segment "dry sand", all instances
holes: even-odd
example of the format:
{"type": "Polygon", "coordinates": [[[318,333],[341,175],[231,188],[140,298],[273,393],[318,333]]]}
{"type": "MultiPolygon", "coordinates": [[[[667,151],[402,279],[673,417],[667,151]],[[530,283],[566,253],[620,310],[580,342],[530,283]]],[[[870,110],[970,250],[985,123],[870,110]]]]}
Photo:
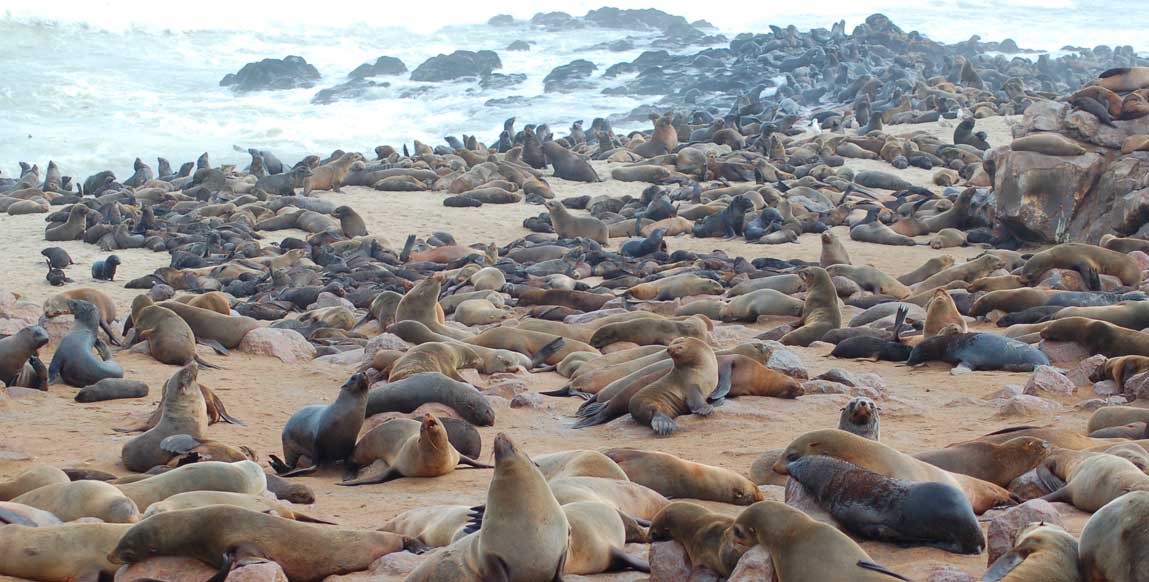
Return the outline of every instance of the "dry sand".
{"type": "MultiPolygon", "coordinates": [[[[745,473],[763,450],[785,446],[793,438],[811,429],[835,427],[845,395],[812,395],[793,400],[748,397],[730,401],[709,418],[682,417],[680,433],[661,439],[626,418],[604,426],[571,430],[578,400],[547,398],[543,409],[514,409],[498,404],[496,426],[481,429],[486,460],[496,432],[506,432],[530,454],[624,446],[658,450],[745,473]]],[[[797,348],[812,377],[834,367],[882,375],[890,396],[882,403],[882,441],[908,454],[937,448],[1011,425],[1056,423],[1060,427],[1083,431],[1089,414],[1072,407],[1093,394],[1083,393],[1061,400],[1063,411],[1030,417],[1002,418],[982,399],[1009,384],[1025,384],[1028,374],[981,371],[953,377],[946,365],[932,364],[917,370],[895,364],[833,360],[824,348],[797,348]]],[[[76,389],[55,385],[47,392],[0,400],[0,480],[10,477],[37,463],[126,473],[119,463],[121,447],[130,437],[111,430],[140,422],[156,405],[162,384],[177,368],[159,364],[144,354],[116,353],[129,378],[147,381],[153,394],[143,399],[80,405],[72,400],[76,389]]],[[[200,371],[200,381],[217,392],[232,413],[248,426],[214,425],[207,432],[212,439],[252,447],[265,463],[268,454],[280,454],[280,430],[289,416],[304,405],[331,401],[353,368],[317,363],[286,365],[274,359],[235,353],[226,358],[202,354],[226,369],[200,371]]],[[[397,247],[408,234],[447,230],[463,244],[490,242],[505,243],[527,234],[521,220],[544,209],[521,204],[461,209],[444,208],[441,193],[383,193],[364,188],[347,188],[345,193],[323,193],[319,196],[353,206],[365,219],[371,234],[383,234],[397,247]]],[[[352,489],[333,485],[341,476],[333,473],[299,479],[316,490],[317,502],[308,512],[352,527],[373,528],[400,512],[417,506],[483,502],[490,471],[467,469],[432,480],[409,479],[352,489]]],[[[59,291],[44,282],[43,216],[0,217],[0,232],[6,233],[6,274],[0,286],[37,302],[59,291]]],[[[124,262],[115,283],[92,283],[87,271],[91,261],[101,255],[94,246],[76,242],[62,244],[79,264],[69,270],[77,282],[69,287],[91,285],[111,294],[123,314],[138,291],[123,289],[121,283],[167,264],[169,255],[138,250],[118,252],[124,262]]],[[[877,561],[919,581],[937,564],[952,564],[979,578],[986,568],[986,556],[960,556],[937,550],[867,542],[862,545],[877,561]]],[[[976,247],[934,251],[927,246],[893,247],[850,241],[846,228],[835,229],[856,264],[870,264],[896,277],[943,251],[963,260],[980,252],[976,247]]],[[[755,245],[718,239],[672,238],[669,248],[702,251],[718,249],[750,259],[769,256],[817,261],[820,250],[819,236],[808,234],[792,245],[755,245]]],[[[552,180],[553,188],[560,197],[588,194],[639,195],[646,184],[609,181],[589,185],[552,180]]],[[[978,121],[996,147],[1010,142],[1008,122],[1000,117],[978,121]]],[[[564,380],[554,373],[518,376],[535,391],[561,386],[564,380]]],[[[886,128],[893,134],[925,129],[948,140],[953,126],[925,124],[886,128]]],[[[780,323],[774,320],[731,331],[740,339],[780,323]]],[[[918,184],[929,185],[932,173],[911,168],[900,173],[918,184]]],[[[646,577],[632,573],[597,576],[593,580],[640,580],[646,577]]],[[[853,167],[894,171],[887,163],[850,161],[853,167]]],[[[1066,519],[1070,532],[1079,533],[1086,516],[1078,513],[1066,519]]],[[[769,498],[782,499],[780,487],[765,487],[769,498]]],[[[710,504],[734,515],[741,508],[710,504]]],[[[609,177],[609,167],[597,164],[600,176],[609,177]]],[[[40,353],[47,363],[54,344],[40,353]]]]}

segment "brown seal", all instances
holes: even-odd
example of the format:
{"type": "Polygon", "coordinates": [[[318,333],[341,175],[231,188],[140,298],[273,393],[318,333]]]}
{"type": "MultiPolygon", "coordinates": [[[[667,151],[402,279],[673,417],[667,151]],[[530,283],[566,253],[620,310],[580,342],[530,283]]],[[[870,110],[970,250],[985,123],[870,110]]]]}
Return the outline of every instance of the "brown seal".
{"type": "Polygon", "coordinates": [[[429,478],[444,475],[454,470],[460,463],[478,468],[492,468],[459,453],[449,441],[447,430],[441,421],[428,412],[421,421],[398,418],[392,419],[377,426],[360,438],[348,460],[347,469],[348,479],[339,484],[348,486],[387,482],[394,479],[409,477],[429,478]],[[350,479],[366,467],[372,474],[350,479]]]}
{"type": "Polygon", "coordinates": [[[985,276],[992,272],[1004,267],[1005,263],[1000,257],[987,253],[965,263],[947,268],[921,281],[916,287],[918,293],[949,285],[959,281],[972,282],[985,276]]]}
{"type": "Polygon", "coordinates": [[[213,291],[196,295],[183,295],[172,300],[174,301],[216,312],[222,315],[230,315],[231,311],[231,305],[227,295],[218,291],[213,291]]]}
{"type": "Polygon", "coordinates": [[[70,207],[66,223],[55,225],[49,225],[45,231],[45,241],[71,241],[80,239],[84,232],[86,225],[87,216],[92,210],[83,204],[74,204],[70,207]]]}
{"type": "Polygon", "coordinates": [[[744,550],[735,546],[732,530],[734,518],[715,512],[694,503],[675,501],[667,506],[654,517],[648,534],[652,542],[674,541],[682,545],[693,568],[705,567],[722,577],[729,577],[739,560],[744,550]]]}
{"type": "Polygon", "coordinates": [[[1036,467],[1050,454],[1052,446],[1046,441],[1031,437],[1019,437],[1000,444],[972,441],[914,455],[918,459],[951,472],[967,475],[1005,487],[1018,477],[1036,467]]]}
{"type": "Polygon", "coordinates": [[[593,477],[563,477],[550,480],[550,487],[559,503],[563,505],[580,501],[598,501],[615,507],[619,512],[637,519],[650,520],[670,502],[665,497],[649,488],[631,481],[593,477]]]}
{"type": "Polygon", "coordinates": [[[344,235],[351,238],[369,235],[364,220],[355,210],[348,206],[343,205],[335,208],[332,212],[332,216],[340,220],[341,229],[344,235]]]}
{"type": "Polygon", "coordinates": [[[69,303],[72,300],[86,301],[96,306],[100,313],[99,322],[100,328],[108,335],[112,345],[119,345],[118,338],[111,328],[111,324],[115,321],[117,314],[115,304],[108,295],[98,290],[89,288],[81,288],[67,291],[49,297],[44,303],[43,308],[46,317],[53,318],[60,315],[72,313],[69,303]]]}
{"type": "MultiPolygon", "coordinates": [[[[1144,423],[1149,422],[1149,409],[1127,406],[1108,406],[1099,409],[1093,413],[1088,422],[1087,432],[1092,433],[1098,430],[1140,422],[1144,423]]],[[[1109,367],[1109,362],[1122,360],[1126,358],[1112,358],[1104,364],[1109,367]]],[[[1119,371],[1115,380],[1121,386],[1121,375],[1119,371]]],[[[1149,366],[1149,358],[1145,358],[1143,364],[1149,366]]],[[[1107,376],[1114,372],[1106,372],[1107,376]]]]}
{"type": "Polygon", "coordinates": [[[443,580],[456,580],[463,582],[490,580],[561,580],[570,539],[570,525],[559,503],[539,470],[525,453],[521,452],[505,434],[499,433],[494,442],[495,469],[477,535],[468,536],[433,554],[421,564],[406,578],[407,582],[437,582],[443,580]]]}
{"type": "Polygon", "coordinates": [[[65,522],[87,517],[98,518],[109,523],[134,523],[140,520],[140,513],[136,504],[119,489],[115,486],[101,481],[83,480],[72,482],[47,485],[18,496],[10,501],[47,511],[65,522]]]}
{"type": "Polygon", "coordinates": [[[0,575],[49,582],[70,582],[85,580],[111,579],[119,565],[109,561],[108,556],[113,550],[132,525],[108,523],[68,523],[49,527],[31,527],[23,525],[6,525],[0,528],[0,575]]]}
{"type": "Polygon", "coordinates": [[[1075,317],[1079,317],[1108,322],[1125,328],[1138,330],[1149,327],[1149,302],[1141,301],[1124,301],[1115,305],[1097,306],[1066,307],[1049,316],[1054,320],[1075,317]]]}
{"type": "Polygon", "coordinates": [[[429,372],[438,372],[458,381],[464,381],[459,374],[460,369],[479,367],[481,363],[479,356],[465,344],[441,342],[432,342],[419,345],[405,352],[393,365],[388,378],[388,382],[394,382],[418,373],[429,372]]]}
{"type": "Polygon", "coordinates": [[[1041,132],[1014,139],[1009,146],[1012,151],[1025,152],[1033,152],[1053,156],[1079,156],[1085,154],[1087,150],[1074,141],[1060,134],[1053,132],[1041,132]]]}
{"type": "Polygon", "coordinates": [[[994,484],[964,475],[951,473],[877,442],[841,430],[829,429],[809,432],[792,441],[774,466],[774,471],[780,474],[787,474],[786,465],[806,455],[825,455],[843,460],[878,474],[908,481],[931,481],[956,486],[964,492],[976,514],[980,515],[989,509],[1012,502],[1009,492],[994,484]]]}
{"type": "Polygon", "coordinates": [[[894,278],[873,267],[839,264],[831,266],[825,270],[831,276],[841,276],[854,281],[864,290],[877,294],[891,296],[899,299],[903,299],[910,296],[912,292],[909,288],[894,278]]]}
{"type": "Polygon", "coordinates": [[[834,580],[857,582],[888,582],[891,578],[909,580],[875,563],[865,551],[848,536],[832,526],[819,522],[797,509],[780,502],[763,501],[750,506],[737,517],[731,529],[737,547],[744,551],[756,545],[762,546],[770,554],[777,579],[787,582],[823,582],[834,580]]]}
{"type": "Polygon", "coordinates": [[[438,302],[442,286],[441,281],[438,277],[432,276],[422,280],[404,294],[396,307],[395,316],[395,322],[411,320],[419,322],[435,333],[459,340],[468,338],[472,334],[443,325],[443,311],[438,302]]]}
{"type": "Polygon", "coordinates": [[[1032,523],[1021,529],[1016,535],[1012,549],[998,557],[991,565],[984,578],[987,582],[1080,582],[1078,555],[1078,541],[1058,525],[1039,523],[1032,523]]]}
{"type": "Polygon", "coordinates": [[[47,371],[38,355],[38,350],[49,343],[49,335],[43,327],[36,325],[24,328],[10,336],[0,339],[0,381],[9,386],[22,386],[43,390],[47,390],[47,371]],[[35,378],[30,381],[25,381],[26,371],[32,371],[35,378]]]}
{"type": "Polygon", "coordinates": [[[472,509],[469,505],[436,505],[419,507],[405,511],[384,523],[378,530],[408,536],[429,547],[445,547],[467,535],[465,531],[472,509]]]}
{"type": "Polygon", "coordinates": [[[271,465],[279,475],[285,477],[310,474],[330,464],[346,461],[352,453],[366,414],[370,381],[365,373],[360,372],[353,375],[343,384],[335,401],[329,405],[318,404],[305,407],[293,414],[284,427],[281,436],[284,460],[270,454],[271,465]],[[311,465],[300,467],[300,461],[306,459],[311,465]]]}
{"type": "Polygon", "coordinates": [[[679,429],[673,418],[689,413],[706,416],[713,412],[714,407],[706,402],[706,396],[714,390],[718,381],[718,368],[716,356],[711,348],[700,340],[693,338],[681,338],[671,342],[667,349],[674,366],[672,370],[657,381],[642,388],[630,399],[628,409],[632,417],[639,423],[650,427],[660,436],[668,435],[679,429]]]}
{"type": "Polygon", "coordinates": [[[312,169],[312,174],[305,179],[303,195],[307,197],[313,190],[328,190],[340,192],[343,181],[351,171],[351,166],[356,162],[366,161],[361,154],[352,152],[344,154],[337,159],[312,169]]]}
{"type": "Polygon", "coordinates": [[[151,299],[144,295],[137,297],[132,306],[133,310],[132,317],[134,337],[127,339],[129,345],[146,341],[149,354],[158,361],[165,364],[182,366],[194,363],[210,368],[217,367],[202,360],[196,353],[196,337],[190,326],[179,316],[169,309],[151,303],[151,299]]]}
{"type": "Polygon", "coordinates": [[[650,565],[644,560],[630,556],[624,549],[628,539],[628,529],[642,533],[634,519],[625,518],[611,505],[594,501],[581,501],[562,505],[562,509],[570,528],[569,547],[563,569],[563,574],[580,575],[591,575],[605,572],[631,569],[642,572],[650,573],[650,565]]]}
{"type": "Polygon", "coordinates": [[[718,467],[692,462],[666,453],[625,448],[607,450],[603,453],[618,464],[632,482],[644,485],[670,498],[688,498],[742,505],[749,505],[763,499],[763,495],[751,481],[735,472],[718,467]]]}
{"type": "Polygon", "coordinates": [[[493,349],[508,350],[526,355],[531,358],[533,365],[547,364],[556,365],[570,354],[583,351],[597,353],[597,349],[581,342],[545,333],[519,329],[510,327],[497,327],[489,329],[478,335],[465,339],[464,343],[493,349]]]}
{"type": "Polygon", "coordinates": [[[49,485],[68,483],[69,479],[65,472],[55,467],[47,465],[38,465],[18,475],[12,479],[0,483],[0,501],[9,501],[18,496],[41,487],[49,485]]]}
{"type": "Polygon", "coordinates": [[[826,231],[821,234],[821,252],[819,262],[821,267],[826,268],[833,265],[842,264],[848,265],[851,264],[850,257],[841,241],[831,231],[826,231]]]}
{"type": "Polygon", "coordinates": [[[612,479],[629,480],[628,476],[618,464],[608,456],[598,451],[582,450],[575,450],[548,454],[533,458],[547,480],[569,477],[598,477],[612,479]]]}
{"type": "Polygon", "coordinates": [[[1093,81],[1096,85],[1115,92],[1122,92],[1135,91],[1149,86],[1149,67],[1120,67],[1106,70],[1100,74],[1097,80],[1093,81]]]}
{"type": "Polygon", "coordinates": [[[224,504],[193,509],[161,513],[150,517],[128,530],[109,557],[112,562],[133,564],[158,556],[174,556],[194,558],[220,569],[220,578],[224,577],[234,563],[247,558],[260,558],[278,563],[289,580],[311,581],[367,569],[374,561],[385,555],[414,547],[410,538],[385,532],[339,529],[331,526],[303,523],[224,504]],[[325,548],[322,552],[299,551],[302,548],[325,548]]]}
{"type": "Polygon", "coordinates": [[[167,301],[156,304],[174,312],[184,320],[195,334],[197,341],[214,341],[228,349],[233,349],[237,348],[246,334],[252,330],[260,327],[259,322],[252,318],[241,316],[231,316],[223,315],[214,311],[181,303],[177,301],[167,301]]]}
{"type": "Polygon", "coordinates": [[[198,367],[193,363],[176,372],[164,385],[162,404],[162,415],[155,427],[125,443],[121,457],[124,465],[129,471],[144,472],[158,465],[165,465],[175,454],[163,448],[163,440],[174,435],[188,435],[197,439],[202,437],[208,426],[207,407],[197,381],[198,367]]]}
{"type": "Polygon", "coordinates": [[[554,229],[560,238],[587,238],[605,246],[609,245],[609,230],[606,224],[597,218],[590,216],[575,216],[569,213],[564,205],[556,200],[548,200],[545,205],[549,212],[554,229]]]}
{"type": "Polygon", "coordinates": [[[688,317],[681,321],[666,319],[645,318],[630,322],[606,324],[595,331],[589,343],[593,348],[602,348],[617,342],[629,342],[640,346],[651,345],[668,345],[677,339],[686,337],[704,339],[714,325],[704,316],[697,315],[688,317]]]}
{"type": "Polygon", "coordinates": [[[1125,286],[1136,287],[1142,282],[1142,271],[1136,260],[1124,254],[1095,245],[1079,243],[1064,243],[1035,254],[1023,266],[1020,273],[1022,280],[1028,284],[1036,284],[1044,273],[1051,269],[1070,269],[1080,273],[1091,290],[1101,290],[1102,286],[1099,278],[1101,274],[1117,277],[1125,286]]]}
{"type": "Polygon", "coordinates": [[[698,295],[721,295],[725,290],[722,284],[715,280],[691,274],[685,274],[668,277],[654,281],[633,286],[627,290],[627,295],[637,300],[654,300],[663,301],[698,295]]]}
{"type": "Polygon", "coordinates": [[[580,182],[600,182],[598,175],[587,161],[572,151],[553,141],[547,141],[541,145],[549,161],[554,167],[554,174],[556,178],[580,182]]]}
{"type": "Polygon", "coordinates": [[[189,464],[127,483],[116,482],[116,486],[128,497],[134,501],[141,511],[146,511],[153,504],[177,494],[192,491],[216,491],[240,493],[254,495],[264,492],[267,488],[268,478],[258,464],[248,459],[237,462],[206,461],[189,464]]]}
{"type": "Polygon", "coordinates": [[[1105,506],[1092,515],[1082,530],[1079,545],[1079,554],[1082,580],[1093,581],[1136,582],[1149,570],[1149,555],[1145,552],[1149,544],[1149,536],[1144,525],[1149,519],[1149,492],[1134,490],[1105,506]]]}
{"type": "Polygon", "coordinates": [[[1110,502],[1131,491],[1149,491],[1149,477],[1133,463],[1125,458],[1103,453],[1097,453],[1076,464],[1070,472],[1065,486],[1042,498],[1050,502],[1066,502],[1083,511],[1091,513],[1097,511],[1110,502]]]}
{"type": "Polygon", "coordinates": [[[161,513],[190,509],[213,505],[227,505],[270,514],[286,519],[314,523],[335,524],[295,511],[288,505],[257,495],[224,491],[189,491],[183,493],[179,493],[151,505],[144,514],[144,518],[161,513]]]}
{"type": "Polygon", "coordinates": [[[827,271],[819,267],[808,267],[798,272],[809,290],[806,298],[799,327],[783,336],[779,341],[785,345],[807,346],[812,342],[820,340],[828,331],[840,328],[842,324],[836,289],[827,271]]]}
{"type": "Polygon", "coordinates": [[[718,355],[719,373],[719,382],[717,388],[707,397],[710,402],[716,403],[727,397],[733,398],[743,396],[761,396],[791,399],[804,395],[804,388],[796,379],[768,367],[751,357],[740,354],[718,355]]]}
{"type": "Polygon", "coordinates": [[[960,333],[967,333],[966,323],[949,293],[944,289],[936,289],[927,305],[923,337],[928,338],[938,334],[944,328],[948,325],[955,325],[960,333]]]}
{"type": "MultiPolygon", "coordinates": [[[[727,322],[740,321],[755,322],[760,316],[786,316],[799,317],[804,307],[804,302],[772,289],[760,289],[736,297],[727,304],[722,306],[719,315],[720,320],[727,322]]],[[[687,306],[693,305],[700,302],[696,301],[687,306]]]]}
{"type": "Polygon", "coordinates": [[[1149,336],[1138,331],[1125,328],[1105,322],[1078,317],[1073,317],[1052,321],[1040,331],[1041,337],[1045,340],[1074,342],[1083,346],[1091,353],[1104,355],[1111,358],[1126,355],[1149,356],[1149,336]]]}

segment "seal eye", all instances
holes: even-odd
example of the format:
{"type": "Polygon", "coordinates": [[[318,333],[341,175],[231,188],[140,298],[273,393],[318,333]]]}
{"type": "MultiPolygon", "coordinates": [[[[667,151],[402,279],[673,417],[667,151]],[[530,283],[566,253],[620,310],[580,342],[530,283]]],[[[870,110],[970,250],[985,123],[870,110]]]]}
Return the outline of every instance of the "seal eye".
{"type": "Polygon", "coordinates": [[[786,458],[787,462],[794,462],[798,460],[800,455],[796,452],[791,452],[787,454],[786,458]]]}

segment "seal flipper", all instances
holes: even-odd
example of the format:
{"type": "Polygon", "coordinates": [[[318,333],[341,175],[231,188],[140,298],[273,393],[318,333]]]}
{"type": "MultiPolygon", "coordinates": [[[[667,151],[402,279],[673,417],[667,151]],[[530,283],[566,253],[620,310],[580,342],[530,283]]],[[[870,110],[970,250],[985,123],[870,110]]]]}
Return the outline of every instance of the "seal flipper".
{"type": "Polygon", "coordinates": [[[667,436],[677,431],[678,426],[673,419],[661,412],[656,412],[650,420],[650,426],[658,436],[667,436]]]}
{"type": "Polygon", "coordinates": [[[101,320],[99,323],[100,328],[108,335],[109,341],[112,345],[119,347],[122,346],[122,343],[117,336],[116,336],[108,323],[101,320]]]}
{"type": "MultiPolygon", "coordinates": [[[[383,483],[404,477],[395,467],[388,466],[386,470],[368,477],[351,480],[345,480],[335,484],[342,486],[354,486],[383,483]]],[[[375,461],[379,463],[383,461],[375,461]]]]}
{"type": "Polygon", "coordinates": [[[202,359],[199,355],[194,356],[194,361],[200,366],[205,368],[214,369],[222,369],[221,367],[213,364],[202,359]]]}
{"type": "Polygon", "coordinates": [[[729,393],[732,385],[733,363],[724,363],[719,365],[718,376],[718,382],[715,388],[706,399],[715,406],[721,406],[729,393]]]}
{"type": "Polygon", "coordinates": [[[98,353],[103,361],[110,361],[112,358],[109,347],[101,340],[95,339],[93,347],[98,353]]]}
{"type": "Polygon", "coordinates": [[[686,402],[691,413],[700,416],[708,416],[714,412],[714,406],[708,403],[705,397],[697,387],[692,387],[688,390],[686,402]]]}
{"type": "Polygon", "coordinates": [[[1050,503],[1057,502],[1062,502],[1071,503],[1072,499],[1067,486],[1058,489],[1044,496],[1039,498],[1050,503]]]}
{"type": "Polygon", "coordinates": [[[1093,291],[1102,291],[1102,285],[1098,271],[1094,268],[1090,266],[1086,266],[1078,269],[1080,273],[1085,281],[1088,290],[1093,291]]]}
{"type": "Polygon", "coordinates": [[[911,580],[878,564],[863,560],[859,560],[856,565],[861,568],[879,573],[907,582],[911,582],[911,580]]]}
{"type": "Polygon", "coordinates": [[[160,441],[159,445],[162,451],[174,454],[184,454],[203,443],[191,435],[185,434],[175,434],[167,437],[160,441]]]}
{"type": "MultiPolygon", "coordinates": [[[[46,391],[48,387],[48,372],[43,362],[36,354],[29,357],[28,363],[32,368],[35,373],[32,388],[37,390],[46,391]]],[[[1147,425],[1147,433],[1149,433],[1149,425],[1147,425]]]]}
{"type": "Polygon", "coordinates": [[[983,577],[983,582],[999,582],[1003,579],[1026,559],[1015,550],[1010,550],[1001,556],[992,564],[983,577]]]}
{"type": "Polygon", "coordinates": [[[631,569],[645,573],[651,573],[649,562],[633,557],[620,548],[611,548],[610,553],[610,563],[606,571],[621,571],[631,569]]]}
{"type": "Polygon", "coordinates": [[[476,460],[461,454],[460,453],[459,465],[465,465],[470,466],[474,468],[487,469],[493,469],[494,466],[487,464],[482,463],[476,460]]]}
{"type": "Polygon", "coordinates": [[[531,368],[536,368],[543,364],[549,357],[553,355],[565,345],[565,338],[558,337],[535,352],[531,360],[531,368]]]}
{"type": "Polygon", "coordinates": [[[231,424],[241,426],[247,426],[244,422],[230,415],[227,411],[225,406],[220,398],[213,392],[201,385],[201,391],[204,398],[209,404],[209,408],[213,408],[221,421],[231,424]]]}
{"type": "Polygon", "coordinates": [[[207,346],[216,352],[219,356],[227,356],[230,354],[229,350],[216,340],[199,338],[196,338],[196,343],[207,346]]]}
{"type": "Polygon", "coordinates": [[[0,524],[12,524],[33,527],[38,527],[37,523],[16,512],[0,507],[0,524]]]}

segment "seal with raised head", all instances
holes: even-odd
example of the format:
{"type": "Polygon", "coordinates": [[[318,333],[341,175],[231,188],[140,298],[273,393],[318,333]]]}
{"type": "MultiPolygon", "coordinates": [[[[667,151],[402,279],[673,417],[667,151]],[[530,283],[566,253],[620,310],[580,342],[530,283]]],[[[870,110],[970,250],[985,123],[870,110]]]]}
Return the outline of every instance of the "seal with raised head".
{"type": "Polygon", "coordinates": [[[399,418],[388,420],[373,429],[360,438],[347,462],[347,480],[338,484],[348,486],[381,483],[404,477],[436,477],[452,472],[460,463],[481,469],[491,467],[459,453],[450,442],[448,431],[440,420],[428,412],[421,421],[399,418]],[[352,477],[363,472],[364,468],[372,474],[364,476],[352,477]]]}
{"type": "Polygon", "coordinates": [[[548,160],[554,167],[554,173],[555,177],[566,180],[591,183],[600,181],[598,175],[587,161],[574,152],[553,141],[547,141],[542,144],[542,148],[548,160]]]}
{"type": "Polygon", "coordinates": [[[331,576],[364,570],[382,556],[407,549],[417,549],[417,544],[407,537],[385,532],[343,529],[325,525],[304,523],[234,506],[214,505],[199,508],[161,513],[152,516],[128,530],[108,558],[115,563],[130,564],[161,556],[190,557],[220,569],[216,577],[225,578],[233,565],[245,559],[258,558],[276,562],[290,580],[315,581],[331,576]],[[300,551],[301,548],[323,548],[322,552],[300,551]]]}
{"type": "Polygon", "coordinates": [[[86,301],[73,300],[68,303],[75,320],[72,329],[61,341],[54,355],[48,370],[48,383],[53,384],[60,380],[69,385],[80,388],[93,384],[105,378],[122,378],[124,373],[119,364],[112,362],[109,348],[97,337],[100,316],[96,306],[86,301]],[[97,359],[92,352],[93,348],[98,350],[103,359],[97,359]]]}
{"type": "Polygon", "coordinates": [[[129,345],[146,341],[149,354],[158,361],[165,364],[183,366],[194,362],[208,368],[218,367],[205,361],[196,354],[196,336],[185,320],[169,309],[158,305],[151,304],[151,299],[145,295],[137,297],[133,304],[132,320],[134,337],[127,339],[129,345]]]}
{"type": "Polygon", "coordinates": [[[365,418],[370,383],[366,373],[360,372],[351,376],[343,385],[335,401],[329,405],[318,404],[305,407],[291,416],[282,432],[283,460],[269,454],[271,467],[281,476],[287,477],[310,474],[328,465],[346,461],[353,452],[358,434],[365,418]],[[310,465],[299,467],[302,459],[309,461],[310,465]]]}
{"type": "Polygon", "coordinates": [[[705,567],[722,577],[729,577],[735,567],[744,550],[735,546],[731,530],[734,518],[709,510],[697,504],[676,500],[664,508],[653,518],[648,534],[651,542],[674,541],[682,545],[685,550],[691,566],[695,568],[705,567]]]}
{"type": "Polygon", "coordinates": [[[842,324],[836,289],[827,271],[819,267],[807,267],[798,272],[808,289],[808,292],[802,312],[802,317],[797,328],[784,335],[779,341],[785,345],[807,346],[812,342],[820,340],[828,331],[840,328],[842,324]]]}
{"type": "Polygon", "coordinates": [[[770,554],[777,579],[787,582],[824,582],[828,581],[875,582],[889,582],[893,579],[909,582],[909,579],[877,564],[856,542],[833,526],[819,522],[797,509],[780,502],[762,501],[750,506],[736,518],[731,530],[736,546],[744,551],[754,546],[762,546],[770,554]]]}
{"type": "Polygon", "coordinates": [[[818,503],[849,531],[864,538],[896,543],[937,547],[950,552],[964,554],[978,554],[985,548],[985,539],[969,502],[959,488],[951,484],[932,482],[916,482],[883,476],[834,457],[809,454],[786,464],[787,473],[810,493],[818,503]]]}
{"type": "Polygon", "coordinates": [[[62,224],[53,225],[51,224],[45,229],[45,240],[50,242],[69,241],[80,239],[84,232],[86,227],[87,216],[92,210],[83,204],[74,204],[70,207],[67,220],[62,224]]]}
{"type": "Polygon", "coordinates": [[[1035,347],[1015,339],[988,333],[961,333],[953,323],[941,329],[938,335],[925,339],[914,348],[906,362],[909,366],[917,366],[930,361],[942,361],[967,370],[999,370],[1017,372],[1032,372],[1037,366],[1050,365],[1049,357],[1035,347]]]}
{"type": "Polygon", "coordinates": [[[47,388],[48,373],[38,355],[39,348],[47,345],[50,339],[47,332],[43,327],[37,325],[25,327],[13,335],[0,339],[0,379],[6,386],[22,386],[43,390],[47,388]],[[29,382],[20,382],[30,368],[35,381],[29,382]]]}
{"type": "Polygon", "coordinates": [[[632,417],[639,423],[651,427],[659,436],[667,436],[679,428],[673,419],[678,416],[689,413],[707,417],[714,411],[713,406],[706,402],[706,396],[714,390],[718,382],[718,370],[717,359],[712,349],[702,341],[695,338],[682,338],[672,341],[667,349],[674,366],[672,370],[657,381],[642,388],[630,399],[628,409],[632,417]]]}
{"type": "Polygon", "coordinates": [[[605,455],[616,462],[626,474],[630,481],[646,486],[670,498],[687,498],[721,502],[737,505],[749,505],[763,499],[762,493],[745,477],[727,469],[688,461],[667,453],[626,448],[605,450],[605,455]]]}
{"type": "Polygon", "coordinates": [[[876,441],[880,441],[880,433],[879,408],[874,401],[866,397],[854,397],[842,408],[837,429],[876,441]]]}
{"type": "Polygon", "coordinates": [[[597,218],[590,216],[575,216],[570,214],[562,203],[556,200],[547,200],[545,205],[550,214],[552,224],[559,237],[564,239],[587,238],[605,246],[609,244],[609,229],[606,224],[597,218]]]}
{"type": "Polygon", "coordinates": [[[198,368],[193,362],[179,370],[164,384],[161,417],[155,426],[123,445],[121,456],[124,466],[131,471],[144,472],[158,465],[166,465],[176,454],[166,449],[162,441],[173,435],[186,435],[199,440],[208,427],[207,407],[197,380],[198,368]]]}

